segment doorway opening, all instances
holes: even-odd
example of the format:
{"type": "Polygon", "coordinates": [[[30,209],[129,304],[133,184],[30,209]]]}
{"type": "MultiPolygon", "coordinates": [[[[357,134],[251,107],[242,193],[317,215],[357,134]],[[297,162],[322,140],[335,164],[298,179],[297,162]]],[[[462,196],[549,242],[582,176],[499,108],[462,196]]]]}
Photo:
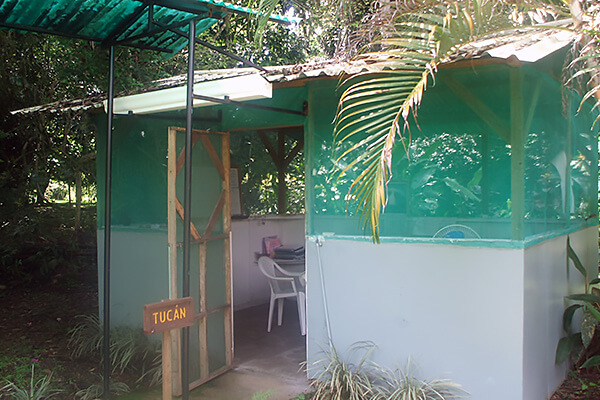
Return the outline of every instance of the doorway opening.
{"type": "Polygon", "coordinates": [[[232,266],[234,321],[234,368],[274,376],[286,381],[300,392],[307,387],[306,375],[300,368],[300,363],[306,361],[306,337],[301,334],[299,315],[296,300],[284,300],[283,320],[280,327],[277,322],[277,305],[274,311],[271,332],[267,332],[270,292],[268,280],[260,271],[257,261],[259,256],[265,253],[264,239],[276,237],[282,245],[297,248],[305,245],[304,130],[302,125],[256,130],[230,131],[232,170],[236,170],[237,182],[232,176],[232,266]],[[235,212],[234,205],[238,201],[240,205],[239,214],[235,212]]]}

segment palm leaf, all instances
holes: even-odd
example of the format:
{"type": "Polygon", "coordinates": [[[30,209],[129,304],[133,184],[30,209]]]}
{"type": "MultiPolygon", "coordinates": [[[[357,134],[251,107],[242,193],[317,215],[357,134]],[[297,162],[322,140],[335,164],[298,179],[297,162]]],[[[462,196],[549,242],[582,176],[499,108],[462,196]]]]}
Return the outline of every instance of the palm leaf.
{"type": "Polygon", "coordinates": [[[349,77],[341,85],[346,88],[341,95],[334,125],[335,148],[345,148],[337,158],[335,163],[347,166],[337,171],[338,178],[351,172],[356,175],[351,184],[348,195],[349,202],[355,204],[364,230],[368,231],[374,242],[379,242],[379,218],[387,203],[387,184],[391,176],[392,149],[399,138],[406,145],[405,136],[407,132],[410,137],[409,116],[413,115],[416,121],[417,111],[429,83],[433,82],[439,64],[458,51],[462,45],[483,36],[513,26],[509,17],[511,9],[499,1],[481,0],[450,2],[424,2],[422,7],[413,6],[408,11],[400,13],[392,25],[382,32],[382,38],[375,43],[381,50],[358,56],[378,73],[363,72],[349,77]],[[353,159],[348,163],[343,163],[344,158],[353,159]]]}

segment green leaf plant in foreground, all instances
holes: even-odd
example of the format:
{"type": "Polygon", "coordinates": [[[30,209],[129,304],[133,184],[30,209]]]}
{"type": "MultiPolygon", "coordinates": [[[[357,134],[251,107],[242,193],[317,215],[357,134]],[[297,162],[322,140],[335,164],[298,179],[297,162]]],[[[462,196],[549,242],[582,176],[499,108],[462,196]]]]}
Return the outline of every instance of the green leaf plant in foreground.
{"type": "Polygon", "coordinates": [[[593,352],[590,345],[600,323],[600,290],[597,286],[600,282],[598,278],[588,281],[587,271],[580,259],[573,249],[568,238],[567,241],[567,254],[569,262],[585,278],[585,288],[584,293],[575,294],[566,296],[566,300],[573,303],[566,308],[563,313],[563,329],[566,335],[565,337],[561,338],[557,346],[555,360],[556,364],[561,364],[570,357],[576,367],[585,368],[600,365],[600,355],[593,352]],[[581,319],[578,327],[573,326],[574,319],[580,309],[581,319]]]}
{"type": "Polygon", "coordinates": [[[5,394],[8,399],[25,400],[44,400],[49,399],[59,394],[62,390],[52,388],[52,372],[36,380],[35,379],[35,364],[38,360],[34,360],[31,367],[31,378],[28,387],[24,388],[17,386],[14,382],[6,381],[6,385],[0,388],[0,398],[4,398],[5,394]]]}

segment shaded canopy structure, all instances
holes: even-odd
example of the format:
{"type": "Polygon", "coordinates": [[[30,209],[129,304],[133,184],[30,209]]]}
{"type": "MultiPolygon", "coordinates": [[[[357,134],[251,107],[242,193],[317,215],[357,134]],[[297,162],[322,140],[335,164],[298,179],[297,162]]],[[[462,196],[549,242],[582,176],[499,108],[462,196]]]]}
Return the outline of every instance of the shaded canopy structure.
{"type": "MultiPolygon", "coordinates": [[[[96,42],[110,49],[109,81],[107,113],[106,169],[104,257],[104,380],[104,397],[109,398],[110,364],[109,354],[110,318],[110,267],[112,146],[114,83],[114,46],[124,46],[157,51],[172,55],[188,45],[188,66],[186,98],[186,131],[184,217],[183,297],[189,296],[190,232],[191,208],[191,155],[193,102],[195,95],[193,91],[194,70],[194,45],[198,43],[217,51],[221,50],[195,37],[229,14],[257,15],[252,9],[213,0],[21,0],[0,0],[0,28],[5,29],[54,35],[96,42]]],[[[181,351],[183,400],[189,397],[188,377],[188,355],[189,331],[183,328],[181,351]]],[[[271,16],[270,20],[280,23],[290,23],[294,20],[279,16],[271,16]]],[[[230,53],[220,51],[248,65],[259,67],[230,53]]]]}
{"type": "MultiPolygon", "coordinates": [[[[167,53],[175,53],[183,48],[188,42],[182,33],[189,34],[189,24],[193,21],[197,35],[206,30],[231,13],[250,15],[257,13],[248,8],[213,0],[102,0],[98,1],[80,0],[5,0],[0,3],[0,27],[17,30],[49,34],[97,42],[109,47],[115,45],[154,50],[167,53]]],[[[292,23],[292,19],[272,15],[271,20],[282,23],[292,23]]]]}

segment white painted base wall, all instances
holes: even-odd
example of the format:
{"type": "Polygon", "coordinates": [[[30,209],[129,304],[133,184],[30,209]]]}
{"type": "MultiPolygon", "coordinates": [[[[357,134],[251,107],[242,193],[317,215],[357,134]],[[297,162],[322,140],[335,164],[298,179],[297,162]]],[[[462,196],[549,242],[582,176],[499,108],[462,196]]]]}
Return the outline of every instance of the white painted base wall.
{"type": "MultiPolygon", "coordinates": [[[[554,359],[556,345],[562,334],[561,324],[564,295],[581,291],[583,283],[576,272],[566,273],[566,235],[523,249],[507,249],[428,244],[374,244],[326,238],[319,250],[313,241],[307,241],[308,309],[307,364],[322,359],[328,341],[318,259],[322,265],[333,342],[342,356],[353,343],[368,340],[378,345],[372,356],[373,361],[388,368],[403,367],[409,357],[417,364],[421,378],[447,378],[461,384],[470,393],[473,400],[545,400],[565,377],[566,365],[555,367],[554,359]]],[[[586,265],[597,267],[597,227],[590,227],[570,235],[572,244],[586,265]]]]}
{"type": "Polygon", "coordinates": [[[271,216],[255,217],[239,220],[232,220],[232,259],[233,297],[234,309],[237,310],[269,302],[270,292],[268,281],[261,273],[255,261],[255,252],[261,252],[263,237],[277,235],[284,245],[302,245],[305,240],[305,220],[303,215],[295,216],[271,216]]]}

